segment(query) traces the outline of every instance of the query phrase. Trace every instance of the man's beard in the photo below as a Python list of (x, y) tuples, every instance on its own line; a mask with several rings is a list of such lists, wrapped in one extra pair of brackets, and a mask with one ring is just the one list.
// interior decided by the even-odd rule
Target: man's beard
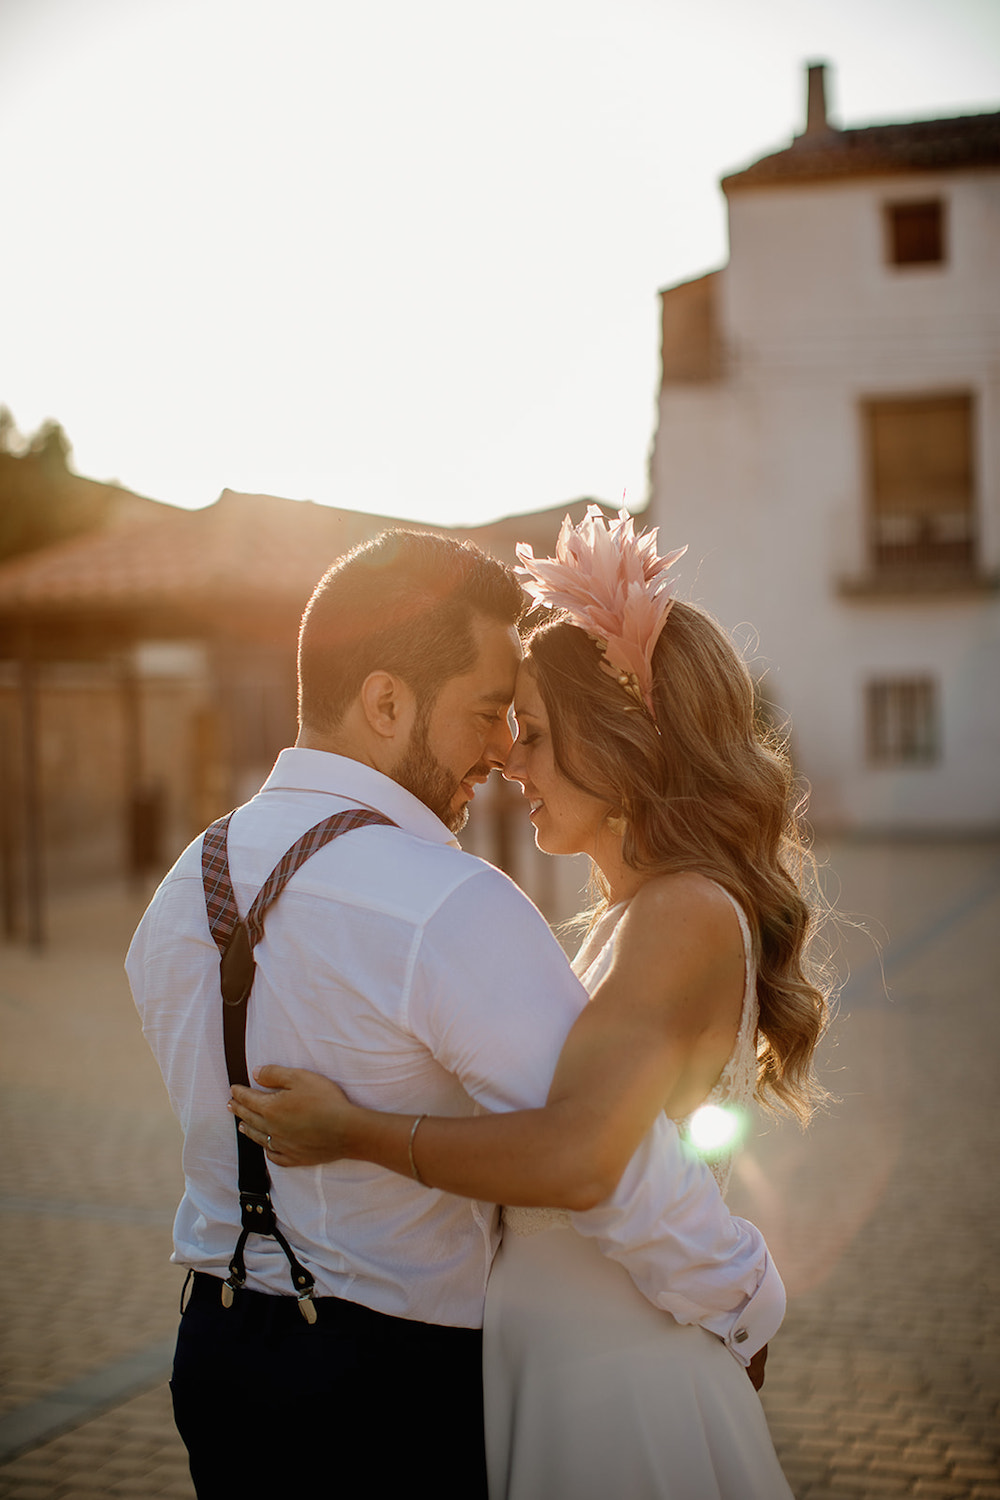
[(409, 746), (393, 773), (393, 779), (421, 801), (454, 833), (461, 831), (468, 821), (468, 803), (457, 810), (453, 809), (452, 802), (461, 785), (461, 778), (457, 779), (436, 760), (429, 746), (428, 727), (429, 715), (422, 715), (414, 725)]

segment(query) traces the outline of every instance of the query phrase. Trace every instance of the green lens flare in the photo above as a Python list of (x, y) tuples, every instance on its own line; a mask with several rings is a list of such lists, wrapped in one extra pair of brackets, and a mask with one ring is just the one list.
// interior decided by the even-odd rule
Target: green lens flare
[(743, 1132), (743, 1120), (740, 1112), (736, 1108), (714, 1105), (705, 1105), (694, 1111), (688, 1123), (688, 1136), (693, 1146), (699, 1151), (709, 1155), (730, 1149), (737, 1144)]

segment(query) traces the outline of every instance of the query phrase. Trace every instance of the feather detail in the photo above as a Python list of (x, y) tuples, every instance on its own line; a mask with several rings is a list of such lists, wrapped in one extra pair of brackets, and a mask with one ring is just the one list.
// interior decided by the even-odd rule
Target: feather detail
[(559, 532), (555, 556), (536, 560), (529, 544), (518, 544), (515, 549), (525, 589), (540, 604), (565, 611), (572, 621), (595, 641), (602, 653), (601, 665), (655, 719), (652, 700), (652, 655), (673, 603), (674, 582), (667, 577), (671, 567), (688, 550), (684, 546), (661, 557), (656, 553), (657, 528), (635, 537), (633, 519), (624, 509), (610, 522), (598, 506), (591, 505), (577, 528), (566, 515)]

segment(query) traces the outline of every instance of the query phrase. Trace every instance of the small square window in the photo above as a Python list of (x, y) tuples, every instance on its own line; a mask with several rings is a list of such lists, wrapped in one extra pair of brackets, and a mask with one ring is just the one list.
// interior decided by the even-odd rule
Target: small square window
[(944, 240), (943, 205), (940, 200), (912, 202), (887, 205), (887, 225), (888, 235), (887, 252), (889, 263), (896, 265), (918, 265), (939, 264), (944, 261)]
[(875, 765), (926, 765), (938, 760), (940, 755), (936, 682), (928, 678), (875, 680), (867, 684), (866, 693), (868, 761)]

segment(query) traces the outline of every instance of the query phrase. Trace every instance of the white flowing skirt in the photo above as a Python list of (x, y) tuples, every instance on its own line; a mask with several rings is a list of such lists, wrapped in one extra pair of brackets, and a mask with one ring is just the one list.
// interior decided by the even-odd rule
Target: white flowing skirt
[(654, 1308), (636, 1289), (625, 1271), (568, 1226), (525, 1235), (506, 1232), (489, 1280), (484, 1331), (485, 1413), (490, 1500), (793, 1500), (773, 1448), (760, 1401), (745, 1372), (719, 1340), (699, 1327), (678, 1325), (670, 1315)]

